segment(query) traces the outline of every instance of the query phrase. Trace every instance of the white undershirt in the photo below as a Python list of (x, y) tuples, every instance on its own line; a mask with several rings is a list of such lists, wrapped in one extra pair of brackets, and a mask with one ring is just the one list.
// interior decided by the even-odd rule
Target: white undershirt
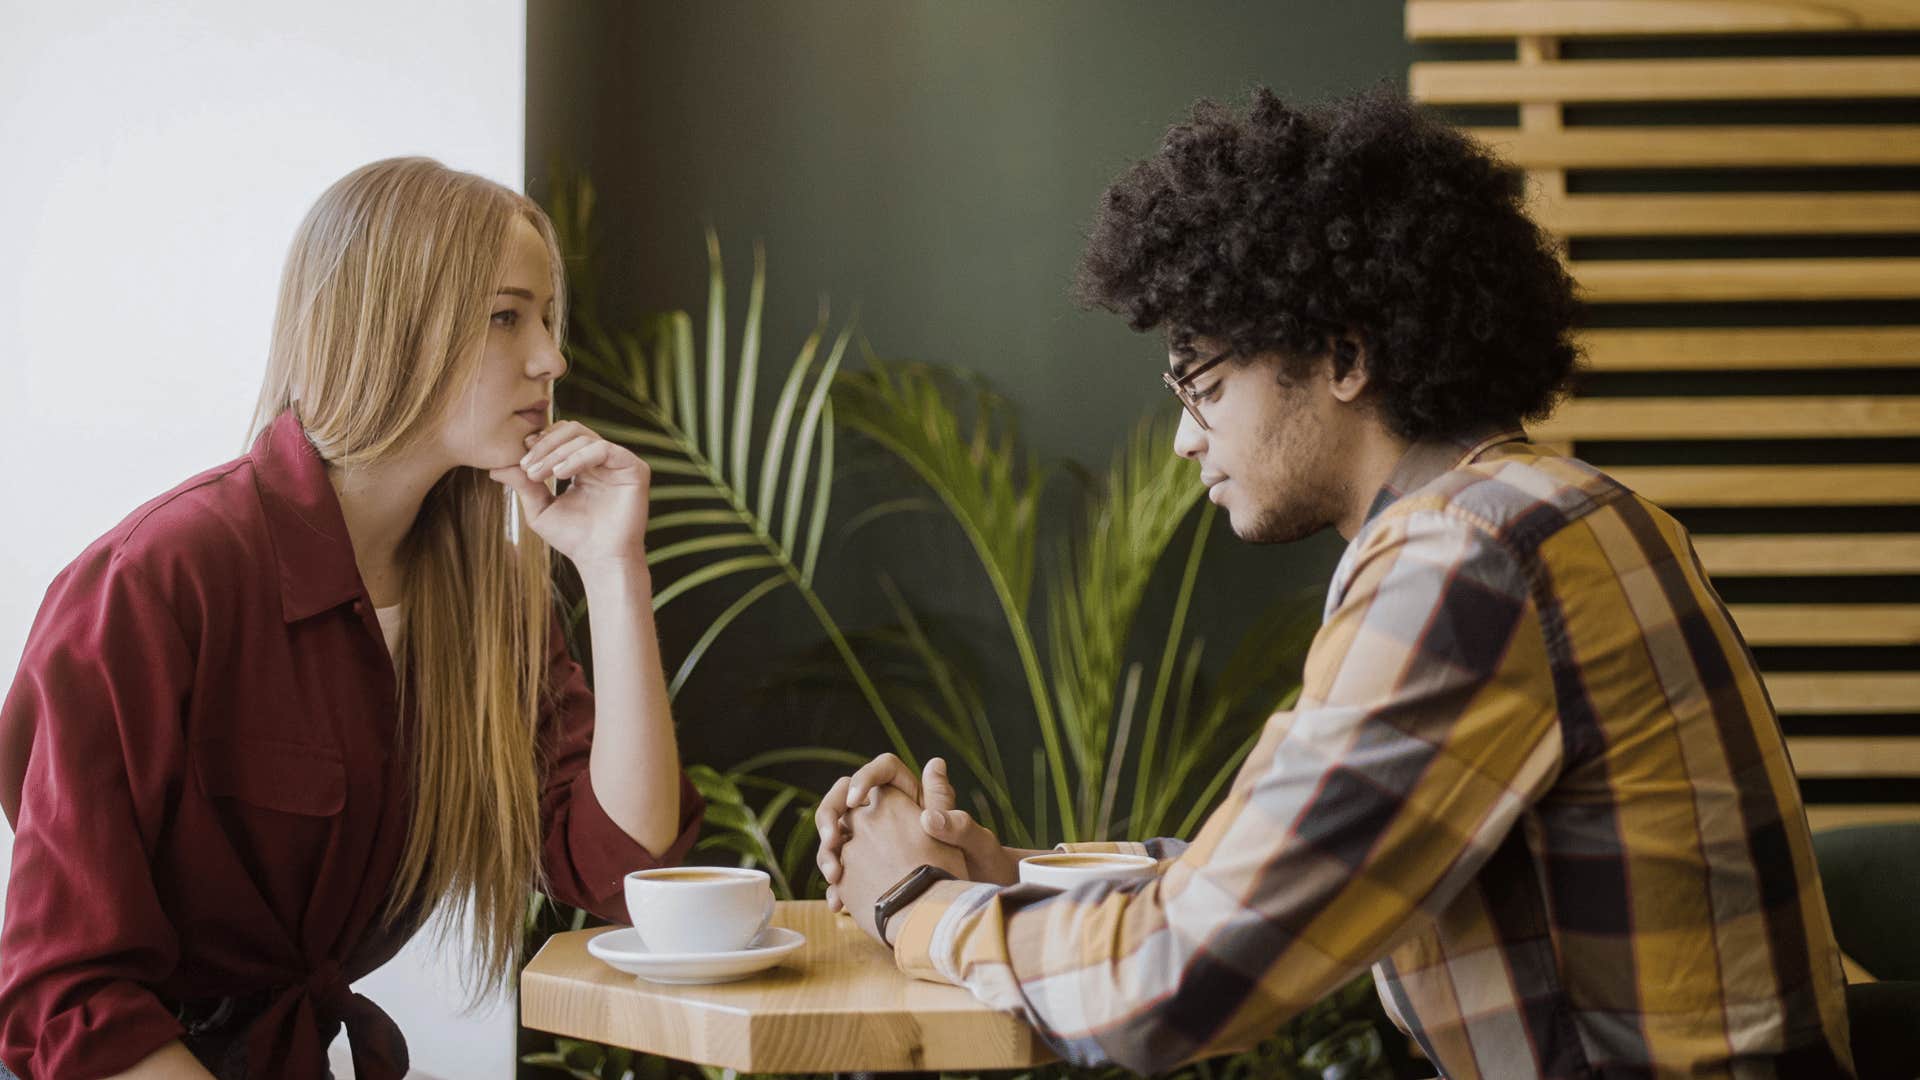
[(375, 611), (381, 626), (386, 645), (391, 655), (395, 655), (403, 620), (400, 604), (386, 607), (376, 607)]

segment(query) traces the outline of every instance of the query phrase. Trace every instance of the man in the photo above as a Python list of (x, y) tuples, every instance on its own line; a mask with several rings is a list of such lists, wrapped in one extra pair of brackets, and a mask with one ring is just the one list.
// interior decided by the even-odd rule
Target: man
[(1207, 102), (1106, 193), (1081, 273), (1081, 296), (1169, 336), (1170, 384), (1187, 408), (1176, 441), (1244, 541), (1278, 544), (1333, 526), (1350, 543), (1334, 574), (1296, 707), (1272, 717), (1224, 799), (1193, 840), (1066, 844), (1061, 849), (1142, 851), (1162, 861), (1158, 877), (1057, 890), (1013, 884), (1019, 856), (960, 812), (937, 759), (921, 784), (889, 754), (833, 786), (818, 811), (829, 900), (873, 933), (876, 900), (898, 882), (883, 935), (904, 972), (957, 984), (1026, 1020), (1069, 1061), (1153, 1071), (1254, 1041), (1370, 964), (1385, 1007), (1447, 1077), (1850, 1076), (1841, 968), (1784, 742), (1752, 659), (1674, 519), (1590, 466), (1528, 442), (1520, 423), (1549, 413), (1573, 370), (1574, 291), (1550, 244), (1521, 211), (1521, 182), (1473, 144), (1386, 91), (1303, 112), (1260, 90), (1244, 117)]

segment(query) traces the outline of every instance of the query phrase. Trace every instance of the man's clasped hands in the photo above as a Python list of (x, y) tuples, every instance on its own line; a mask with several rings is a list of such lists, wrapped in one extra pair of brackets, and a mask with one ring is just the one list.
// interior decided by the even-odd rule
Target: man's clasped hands
[[(967, 880), (1005, 885), (1017, 883), (1019, 859), (1042, 852), (1004, 847), (993, 833), (960, 809), (942, 757), (930, 758), (919, 778), (896, 755), (886, 752), (832, 786), (815, 812), (821, 842), (815, 860), (828, 885), (826, 897), (830, 911), (846, 910), (863, 930), (878, 938), (874, 925), (874, 904), (885, 891), (921, 864), (932, 864)], [(904, 915), (897, 915), (887, 924), (890, 938), (906, 922)]]

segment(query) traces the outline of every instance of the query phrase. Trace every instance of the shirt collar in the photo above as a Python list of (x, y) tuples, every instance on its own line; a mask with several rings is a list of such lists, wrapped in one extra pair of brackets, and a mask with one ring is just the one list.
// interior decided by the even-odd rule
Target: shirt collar
[(1444, 473), (1473, 462), (1493, 447), (1510, 442), (1528, 440), (1524, 430), (1519, 427), (1488, 425), (1472, 429), (1458, 436), (1433, 438), (1413, 443), (1404, 453), (1370, 505), (1363, 527), (1405, 494), (1417, 490)]
[(250, 452), (266, 524), (276, 555), (284, 618), (288, 623), (304, 619), (360, 597), (364, 590), (338, 498), (327, 477), (326, 464), (308, 438), (294, 411), (287, 409), (259, 434)]

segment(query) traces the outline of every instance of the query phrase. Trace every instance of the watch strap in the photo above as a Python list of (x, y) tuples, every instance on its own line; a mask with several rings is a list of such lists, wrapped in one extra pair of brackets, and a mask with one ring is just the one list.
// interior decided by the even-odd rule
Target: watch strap
[(874, 917), (876, 932), (882, 941), (886, 942), (886, 926), (890, 917), (917, 899), (937, 881), (956, 879), (954, 874), (931, 864), (921, 864), (893, 885), (876, 901)]

